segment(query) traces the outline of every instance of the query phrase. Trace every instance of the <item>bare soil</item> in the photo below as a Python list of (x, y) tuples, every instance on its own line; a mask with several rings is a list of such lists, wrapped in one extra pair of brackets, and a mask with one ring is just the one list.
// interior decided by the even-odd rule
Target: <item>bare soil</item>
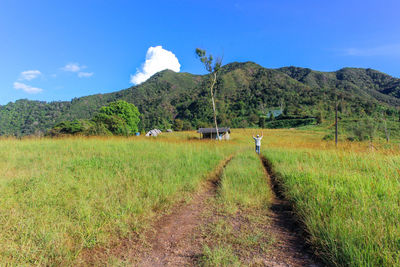
[[(213, 204), (213, 200), (216, 195), (223, 170), (232, 158), (232, 156), (220, 163), (216, 169), (193, 197), (189, 203), (181, 203), (174, 207), (168, 215), (163, 216), (153, 224), (150, 231), (145, 234), (145, 242), (137, 237), (133, 237), (122, 241), (111, 249), (98, 249), (84, 252), (85, 264), (95, 266), (100, 262), (108, 266), (106, 259), (112, 257), (121, 259), (126, 264), (130, 263), (135, 266), (196, 266), (200, 264), (202, 255), (202, 246), (208, 237), (204, 237), (204, 227), (216, 220), (222, 218), (233, 225), (235, 231), (251, 231), (252, 226), (248, 219), (252, 214), (248, 211), (239, 211), (236, 216), (228, 217), (224, 214), (220, 214)], [(257, 228), (261, 227), (272, 237), (273, 243), (268, 244), (268, 249), (256, 249), (250, 250), (244, 247), (240, 254), (245, 255), (243, 264), (253, 266), (305, 266), (314, 267), (323, 266), (312, 253), (306, 241), (306, 235), (295, 219), (292, 207), (288, 201), (284, 199), (278, 182), (267, 159), (261, 157), (268, 182), (272, 189), (273, 193), (270, 210), (264, 213), (260, 224)], [(205, 212), (209, 215), (204, 216)]]
[(149, 235), (150, 250), (143, 253), (139, 258), (137, 266), (192, 266), (201, 251), (201, 246), (194, 238), (193, 234), (201, 221), (201, 215), (206, 205), (208, 199), (215, 196), (224, 167), (228, 164), (232, 156), (221, 162), (214, 172), (205, 183), (200, 190), (187, 205), (177, 207), (168, 215), (160, 219), (154, 226), (155, 231)]

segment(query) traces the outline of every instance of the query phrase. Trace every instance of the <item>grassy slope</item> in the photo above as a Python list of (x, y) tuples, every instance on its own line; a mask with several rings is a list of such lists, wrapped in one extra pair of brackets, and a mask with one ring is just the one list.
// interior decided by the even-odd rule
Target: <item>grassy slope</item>
[(211, 142), (203, 143), (153, 140), (116, 138), (114, 139), (79, 139), (45, 140), (1, 140), (0, 145), (0, 223), (0, 262), (21, 265), (70, 265), (75, 261), (81, 250), (106, 245), (114, 239), (122, 238), (133, 232), (140, 233), (155, 214), (166, 210), (174, 203), (189, 195), (218, 163), (236, 148), (230, 146), (216, 145)]
[(400, 155), (396, 146), (377, 145), (381, 150), (372, 152), (368, 150), (368, 144), (358, 143), (343, 143), (338, 150), (333, 149), (332, 143), (321, 142), (312, 133), (302, 132), (293, 132), (290, 139), (290, 131), (277, 131), (268, 136), (268, 144), (264, 154), (273, 164), (275, 170), (285, 189), (285, 195), (293, 202), (297, 212), (310, 234), (312, 243), (328, 263), (343, 266), (400, 266), (399, 242), (400, 230), (398, 223), (400, 216), (399, 201), (400, 191)]

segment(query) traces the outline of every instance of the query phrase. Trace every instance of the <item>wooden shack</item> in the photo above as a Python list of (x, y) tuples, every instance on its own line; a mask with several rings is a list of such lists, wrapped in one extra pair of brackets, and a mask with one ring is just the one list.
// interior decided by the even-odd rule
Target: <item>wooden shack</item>
[[(217, 132), (215, 128), (199, 128), (197, 132), (200, 133), (200, 137), (203, 139), (217, 139)], [(222, 127), (217, 129), (219, 130), (218, 131), (220, 136), (222, 140), (229, 140), (230, 138), (230, 128)]]

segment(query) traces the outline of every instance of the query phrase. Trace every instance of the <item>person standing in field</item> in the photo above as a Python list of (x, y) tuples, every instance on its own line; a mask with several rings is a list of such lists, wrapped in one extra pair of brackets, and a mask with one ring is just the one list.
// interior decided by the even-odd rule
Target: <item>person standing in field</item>
[(261, 137), (258, 135), (257, 134), (255, 138), (253, 135), (253, 139), (255, 140), (255, 150), (257, 154), (260, 154), (260, 151), (261, 141), (263, 137), (263, 132)]

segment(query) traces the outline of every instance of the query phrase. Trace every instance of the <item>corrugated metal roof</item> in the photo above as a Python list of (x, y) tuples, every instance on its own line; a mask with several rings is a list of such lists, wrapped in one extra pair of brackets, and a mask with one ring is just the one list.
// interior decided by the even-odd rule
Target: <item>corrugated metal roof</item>
[[(200, 133), (216, 133), (216, 129), (214, 128), (199, 128), (197, 132)], [(230, 128), (224, 127), (220, 127), (222, 128), (218, 128), (219, 133), (226, 133), (226, 132), (230, 133)]]

